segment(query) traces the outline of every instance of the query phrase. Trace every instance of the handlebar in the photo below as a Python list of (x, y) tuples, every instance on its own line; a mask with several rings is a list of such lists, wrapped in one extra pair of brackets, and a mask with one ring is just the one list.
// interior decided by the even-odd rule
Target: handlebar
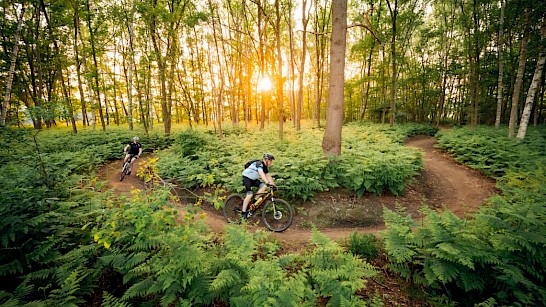
[(267, 186), (274, 191), (275, 191), (279, 188), (275, 185), (273, 184), (269, 184), (268, 182)]

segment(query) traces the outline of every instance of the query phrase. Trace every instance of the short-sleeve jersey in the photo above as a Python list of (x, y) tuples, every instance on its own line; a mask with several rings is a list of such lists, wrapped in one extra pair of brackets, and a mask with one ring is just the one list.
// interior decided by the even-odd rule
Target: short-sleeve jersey
[(141, 143), (138, 142), (138, 143), (131, 142), (127, 145), (130, 145), (130, 150), (129, 148), (128, 154), (138, 155), (139, 153), (140, 148), (142, 147)]
[(265, 174), (269, 173), (268, 167), (262, 162), (264, 161), (258, 161), (253, 163), (247, 168), (242, 172), (242, 175), (250, 179), (255, 180), (260, 178), (259, 171), (257, 170), (262, 169)]

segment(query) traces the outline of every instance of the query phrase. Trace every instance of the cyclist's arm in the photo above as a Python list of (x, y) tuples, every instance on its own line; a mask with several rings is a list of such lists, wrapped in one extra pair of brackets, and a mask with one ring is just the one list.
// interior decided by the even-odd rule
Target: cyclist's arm
[(127, 154), (130, 147), (130, 145), (126, 145), (124, 148), (124, 152)]
[(268, 173), (269, 174), (265, 174), (268, 180), (267, 183), (273, 185), (275, 185), (274, 181), (271, 175)]
[(274, 184), (271, 175), (269, 173), (265, 174), (263, 170), (260, 166), (260, 168), (258, 168), (258, 172), (264, 182), (270, 184)]
[(142, 147), (140, 147), (139, 150), (138, 156), (139, 158), (142, 153)]

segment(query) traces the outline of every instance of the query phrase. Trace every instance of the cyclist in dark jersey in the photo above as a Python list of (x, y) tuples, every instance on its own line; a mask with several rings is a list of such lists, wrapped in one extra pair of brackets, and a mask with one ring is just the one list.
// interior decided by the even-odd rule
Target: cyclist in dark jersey
[[(268, 185), (275, 185), (274, 181), (269, 172), (268, 168), (272, 163), (275, 158), (272, 154), (265, 153), (262, 160), (251, 163), (242, 173), (243, 184), (245, 187), (246, 192), (246, 196), (243, 202), (243, 206), (241, 214), (243, 219), (246, 219), (248, 216), (247, 209), (251, 199), (253, 195), (252, 186), (259, 187), (257, 194), (263, 193)], [(262, 178), (263, 182), (258, 179)]]
[(124, 151), (126, 155), (124, 159), (124, 164), (130, 157), (131, 159), (131, 163), (129, 167), (129, 170), (128, 175), (132, 174), (131, 173), (132, 165), (135, 159), (139, 158), (142, 152), (142, 146), (140, 142), (139, 141), (139, 137), (135, 136), (132, 140), (134, 141), (129, 143), (125, 146)]

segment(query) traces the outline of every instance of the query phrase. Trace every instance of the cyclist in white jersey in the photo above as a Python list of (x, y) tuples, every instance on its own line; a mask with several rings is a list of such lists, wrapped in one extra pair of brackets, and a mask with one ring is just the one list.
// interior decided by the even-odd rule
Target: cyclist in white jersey
[(257, 194), (263, 193), (268, 185), (275, 185), (274, 181), (271, 175), (270, 175), (268, 167), (272, 164), (273, 160), (275, 159), (274, 156), (268, 153), (264, 153), (262, 161), (256, 161), (250, 164), (242, 173), (243, 184), (245, 187), (246, 193), (246, 197), (244, 198), (242, 211), (241, 214), (243, 219), (247, 219), (247, 209), (251, 199), (253, 195), (252, 186), (259, 187)]

